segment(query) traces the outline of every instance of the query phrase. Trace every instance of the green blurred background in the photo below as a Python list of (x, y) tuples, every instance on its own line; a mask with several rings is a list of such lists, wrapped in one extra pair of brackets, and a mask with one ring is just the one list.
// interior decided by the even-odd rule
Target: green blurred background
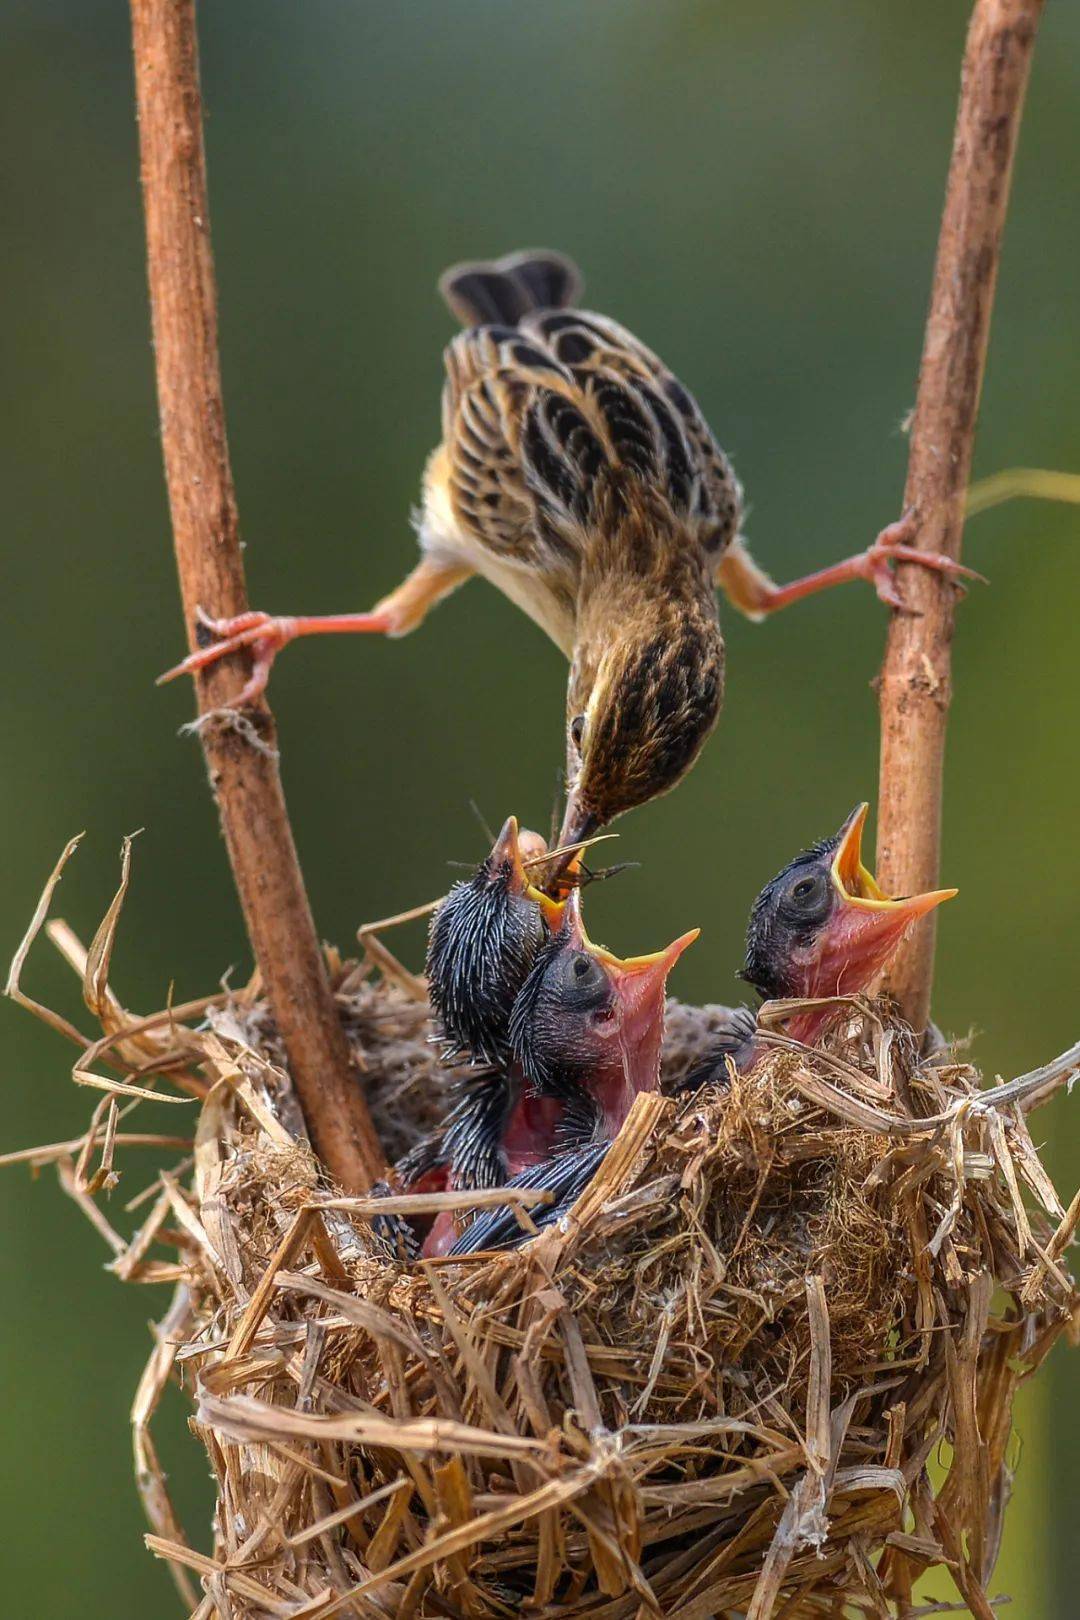
[[(747, 485), (754, 550), (779, 579), (850, 553), (896, 515), (967, 8), (938, 0), (623, 4), (215, 0), (200, 16), (227, 410), (253, 602), (268, 609), (318, 611), (369, 606), (413, 561), (409, 511), (439, 422), (440, 350), (452, 330), (433, 283), (450, 260), (539, 243), (565, 248), (586, 267), (590, 298), (658, 348), (696, 394)], [(0, 75), (4, 202), (3, 663), (2, 954), (13, 948), (65, 838), (88, 829), (53, 907), (88, 938), (113, 890), (121, 834), (143, 826), (113, 979), (128, 1005), (144, 1011), (213, 988), (223, 970), (250, 966), (195, 742), (176, 737), (192, 695), (152, 681), (183, 649), (155, 422), (125, 5), (118, 0), (5, 0)], [(483, 843), (468, 803), (546, 826), (561, 747), (563, 667), (554, 649), (488, 586), (473, 583), (404, 644), (326, 639), (289, 651), (272, 682), (292, 814), (320, 931), (348, 947), (358, 924), (440, 894), (452, 859), (477, 860)], [(985, 1069), (1012, 1076), (1075, 1039), (1078, 743), (1075, 636), (1080, 510), (1026, 503), (981, 516), (969, 529), (968, 556), (993, 578), (960, 611), (942, 876), (962, 893), (942, 917), (936, 1014), (953, 1031), (974, 1030)], [(674, 986), (686, 998), (735, 999), (743, 919), (759, 883), (876, 787), (875, 675), (886, 619), (868, 590), (850, 586), (757, 628), (728, 615), (730, 692), (720, 731), (680, 791), (623, 823), (617, 852), (643, 869), (593, 894), (589, 927), (625, 951), (653, 948), (692, 923), (704, 927)], [(166, 1574), (143, 1552), (124, 1424), (164, 1291), (127, 1289), (101, 1271), (106, 1251), (51, 1178), (4, 1170), (0, 1343), (6, 1612), (89, 1619), (178, 1613)], [(1080, 215), (1077, 208), (1080, 11), (1051, 5), (1036, 58), (1006, 244), (976, 463), (983, 473), (1014, 464), (1080, 467)], [(1021, 1405), (1022, 1459), (996, 1587), (1014, 1593), (1017, 1620), (1073, 1617), (1080, 1580), (1080, 1390), (1062, 1348)], [(8, 1005), (0, 1008), (5, 1074), (0, 1151), (75, 1134), (89, 1113), (63, 1042)], [(205, 1542), (208, 1486), (177, 1397), (159, 1434), (188, 1529)], [(1066, 1197), (1080, 1174), (1075, 1115), (1062, 1097), (1036, 1121)], [(74, 981), (42, 940), (26, 979), (39, 996), (78, 1016)], [(118, 1202), (150, 1178), (151, 1159), (129, 1154)], [(421, 932), (396, 942), (418, 961)]]

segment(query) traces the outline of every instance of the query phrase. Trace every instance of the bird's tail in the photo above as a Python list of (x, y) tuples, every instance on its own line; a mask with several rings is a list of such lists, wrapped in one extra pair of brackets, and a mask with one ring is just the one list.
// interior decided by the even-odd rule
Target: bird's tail
[(574, 307), (583, 292), (583, 279), (575, 264), (562, 254), (549, 250), (523, 250), (491, 262), (471, 262), (450, 266), (439, 279), (439, 289), (450, 310), (466, 328), (492, 324), (516, 326), (525, 315), (537, 310)]

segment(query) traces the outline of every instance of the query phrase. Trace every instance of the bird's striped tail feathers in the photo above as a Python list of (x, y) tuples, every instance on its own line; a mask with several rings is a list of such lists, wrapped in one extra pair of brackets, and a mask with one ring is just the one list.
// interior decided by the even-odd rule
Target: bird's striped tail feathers
[(569, 258), (553, 250), (524, 250), (493, 261), (477, 261), (450, 266), (439, 279), (439, 289), (450, 310), (466, 328), (484, 325), (516, 326), (525, 315), (537, 310), (574, 307), (580, 299), (584, 283), (579, 270)]

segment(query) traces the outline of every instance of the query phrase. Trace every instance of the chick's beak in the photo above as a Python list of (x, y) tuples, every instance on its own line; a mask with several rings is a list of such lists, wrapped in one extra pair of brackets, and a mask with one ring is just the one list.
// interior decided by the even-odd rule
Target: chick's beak
[(663, 1032), (666, 982), (669, 974), (682, 953), (698, 938), (700, 930), (696, 928), (680, 936), (662, 951), (622, 960), (597, 947), (592, 948), (605, 967), (619, 1006), (624, 1073), (631, 1098), (641, 1091), (653, 1090), (657, 1086)]
[(868, 802), (861, 802), (847, 817), (840, 830), (838, 848), (832, 864), (832, 880), (843, 895), (858, 896), (880, 901), (886, 898), (878, 886), (874, 877), (864, 865), (861, 858), (862, 840), (869, 809)]
[(819, 940), (819, 962), (813, 994), (855, 994), (865, 990), (885, 968), (905, 936), (918, 920), (958, 893), (953, 887), (899, 898), (888, 898), (862, 860), (861, 845), (869, 805), (858, 805), (841, 828), (839, 843), (830, 873), (839, 900)]
[(523, 892), (529, 882), (523, 863), (520, 841), (519, 826), (516, 816), (510, 815), (504, 823), (490, 853), (489, 864), (492, 874), (497, 875), (505, 868), (509, 868), (511, 885), (518, 892)]
[(610, 987), (614, 1017), (605, 1027), (611, 1033), (602, 1037), (609, 1053), (595, 1071), (591, 1087), (601, 1104), (609, 1133), (614, 1137), (638, 1092), (657, 1089), (664, 1022), (665, 986), (668, 975), (684, 950), (698, 938), (698, 928), (683, 934), (662, 951), (623, 960), (588, 938), (582, 918), (581, 892), (575, 888), (565, 902), (563, 934), (569, 948), (587, 952), (600, 964)]
[(540, 911), (548, 931), (553, 935), (559, 934), (563, 927), (566, 919), (566, 902), (555, 899), (542, 890), (536, 889), (530, 885), (528, 897), (539, 905)]
[(488, 857), (488, 867), (493, 881), (501, 881), (503, 872), (508, 874), (505, 880), (511, 893), (539, 904), (547, 926), (556, 933), (562, 925), (562, 906), (540, 890), (532, 879), (547, 853), (546, 841), (539, 834), (520, 828), (516, 817), (509, 816), (503, 826)]

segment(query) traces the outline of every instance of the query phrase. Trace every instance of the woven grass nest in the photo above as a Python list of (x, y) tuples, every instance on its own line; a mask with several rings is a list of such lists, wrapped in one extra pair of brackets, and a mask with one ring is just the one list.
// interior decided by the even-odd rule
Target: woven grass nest
[[(133, 1408), (137, 1484), (151, 1525), (148, 1546), (169, 1564), (192, 1619), (285, 1616), (587, 1617), (612, 1620), (914, 1615), (913, 1585), (928, 1566), (947, 1564), (969, 1611), (984, 1619), (1010, 1479), (1008, 1448), (1014, 1392), (1078, 1318), (1079, 1295), (1062, 1261), (1080, 1210), (1064, 1209), (1034, 1149), (1025, 1116), (1078, 1069), (1080, 1048), (1012, 1084), (983, 1088), (976, 1070), (947, 1052), (920, 1061), (909, 1034), (881, 1005), (842, 1003), (821, 1049), (805, 1050), (775, 1030), (754, 1070), (682, 1100), (641, 1096), (611, 1153), (567, 1220), (515, 1252), (406, 1266), (390, 1258), (369, 1225), (374, 1201), (335, 1196), (307, 1145), (271, 1021), (255, 984), (140, 1019), (126, 1010), (107, 982), (125, 883), (88, 952), (61, 922), (46, 931), (83, 977), (84, 997), (105, 1033), (78, 1057), (74, 1077), (103, 1091), (83, 1140), (9, 1156), (56, 1167), (61, 1181), (111, 1246), (118, 1278), (173, 1287)], [(377, 948), (359, 964), (328, 958), (345, 1024), (388, 1151), (400, 1152), (438, 1111), (440, 1077), (416, 985), (376, 974)], [(150, 1427), (168, 1381), (184, 1389), (218, 1489), (210, 1551), (196, 1550), (174, 1515)], [(126, 1118), (158, 1085), (198, 1099), (194, 1141), (130, 1132)], [(671, 1005), (664, 1079), (677, 1079), (709, 1035), (712, 1013)], [(20, 988), (27, 952), (45, 917), (51, 884), (13, 967), (9, 991), (74, 1039), (78, 1032)], [(135, 1174), (134, 1146), (154, 1150), (161, 1168), (134, 1201), (112, 1190)]]

